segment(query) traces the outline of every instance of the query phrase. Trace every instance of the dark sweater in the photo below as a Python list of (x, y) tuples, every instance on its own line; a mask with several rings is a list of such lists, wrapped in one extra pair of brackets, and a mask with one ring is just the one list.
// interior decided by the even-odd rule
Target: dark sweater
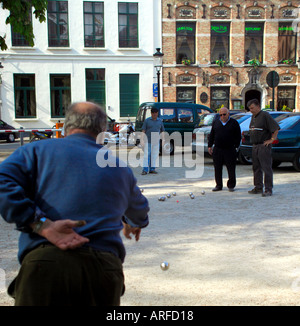
[(238, 148), (240, 144), (241, 138), (241, 130), (238, 122), (234, 119), (230, 118), (226, 125), (223, 125), (219, 118), (213, 121), (211, 132), (209, 136), (208, 147), (212, 147), (213, 143), (216, 147), (225, 149), (232, 148)]

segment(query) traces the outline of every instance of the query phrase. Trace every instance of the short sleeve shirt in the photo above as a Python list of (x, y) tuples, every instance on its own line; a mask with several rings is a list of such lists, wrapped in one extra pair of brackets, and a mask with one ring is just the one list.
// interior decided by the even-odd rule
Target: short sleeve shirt
[(158, 135), (162, 132), (166, 130), (164, 128), (163, 121), (159, 118), (158, 118), (155, 120), (152, 119), (152, 117), (150, 117), (146, 119), (143, 124), (142, 129), (145, 133), (147, 137), (148, 143), (151, 143), (151, 133), (156, 133), (152, 135), (152, 139), (159, 139)]
[(277, 130), (280, 129), (279, 125), (272, 117), (268, 112), (264, 111), (260, 111), (256, 116), (253, 115), (251, 119), (249, 130), (250, 130), (250, 138), (252, 143), (255, 144), (261, 144), (265, 141), (270, 139), (272, 134), (273, 133)]

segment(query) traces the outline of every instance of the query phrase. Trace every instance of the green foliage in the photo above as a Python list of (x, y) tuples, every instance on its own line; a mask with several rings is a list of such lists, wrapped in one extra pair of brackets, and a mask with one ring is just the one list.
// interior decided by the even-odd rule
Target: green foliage
[(281, 110), (281, 111), (292, 112), (293, 110), (285, 105), (284, 104)]
[(260, 61), (259, 60), (255, 58), (256, 59), (249, 60), (248, 63), (249, 64), (253, 66), (253, 67), (257, 67), (260, 66)]
[(191, 60), (190, 60), (186, 58), (185, 58), (183, 59), (182, 60), (182, 64), (186, 65), (190, 65), (191, 64)]
[(294, 62), (294, 60), (290, 59), (285, 59), (287, 60), (283, 60), (282, 63), (287, 64), (293, 64)]
[(224, 67), (226, 63), (225, 60), (221, 59), (220, 60), (216, 60), (216, 64), (220, 66), (220, 67)]
[[(34, 46), (34, 37), (32, 25), (28, 14), (33, 7), (34, 9), (33, 13), (36, 19), (41, 23), (46, 21), (46, 11), (48, 3), (48, 0), (0, 0), (0, 4), (2, 4), (2, 8), (10, 11), (10, 14), (4, 23), (9, 24), (14, 27), (14, 32), (18, 33), (24, 36), (27, 41), (28, 41), (30, 46)], [(7, 46), (5, 40), (5, 35), (1, 36), (0, 34), (0, 47), (2, 51), (7, 50)]]

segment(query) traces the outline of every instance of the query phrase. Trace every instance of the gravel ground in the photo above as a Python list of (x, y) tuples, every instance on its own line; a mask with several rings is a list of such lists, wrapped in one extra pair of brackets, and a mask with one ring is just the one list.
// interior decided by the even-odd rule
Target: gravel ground
[[(300, 174), (294, 171), (291, 165), (284, 164), (274, 170), (274, 196), (265, 198), (258, 195), (250, 195), (246, 192), (252, 188), (252, 173), (251, 166), (237, 165), (237, 186), (235, 192), (228, 192), (226, 186), (222, 191), (215, 193), (210, 190), (215, 186), (212, 159), (205, 159), (204, 175), (188, 180), (185, 174), (187, 169), (185, 165), (192, 163), (196, 156), (190, 156), (182, 167), (158, 168), (158, 174), (141, 176), (141, 167), (133, 168), (139, 184), (150, 203), (150, 225), (142, 231), (140, 242), (124, 239), (127, 252), (124, 268), (126, 287), (126, 291), (121, 301), (122, 306), (233, 306), (300, 305), (300, 213), (299, 208)], [(5, 288), (17, 273), (19, 266), (16, 258), (18, 241), (18, 234), (13, 227), (0, 219), (0, 305), (13, 305), (13, 301), (7, 296)], [(176, 192), (176, 196), (172, 196), (164, 201), (158, 201), (158, 197)], [(163, 271), (159, 265), (165, 261), (169, 263), (169, 270)], [(226, 185), (227, 172), (224, 168), (224, 184)], [(196, 196), (193, 200), (189, 195), (190, 191)]]

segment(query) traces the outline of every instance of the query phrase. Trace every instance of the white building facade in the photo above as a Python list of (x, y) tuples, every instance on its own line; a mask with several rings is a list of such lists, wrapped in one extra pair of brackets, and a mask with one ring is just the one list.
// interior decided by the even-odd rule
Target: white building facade
[(49, 128), (59, 121), (63, 123), (66, 108), (70, 103), (87, 100), (94, 101), (102, 105), (109, 116), (117, 121), (127, 121), (128, 117), (133, 121), (140, 103), (155, 100), (153, 96), (153, 83), (156, 82), (153, 55), (157, 47), (161, 47), (161, 0), (109, 0), (93, 1), (71, 0), (64, 1), (48, 0), (47, 22), (41, 23), (32, 16), (33, 31), (35, 36), (34, 47), (28, 46), (25, 39), (12, 31), (11, 26), (4, 23), (9, 12), (0, 8), (0, 35), (6, 35), (7, 51), (0, 51), (1, 70), (0, 98), (1, 108), (1, 119), (17, 128)]

